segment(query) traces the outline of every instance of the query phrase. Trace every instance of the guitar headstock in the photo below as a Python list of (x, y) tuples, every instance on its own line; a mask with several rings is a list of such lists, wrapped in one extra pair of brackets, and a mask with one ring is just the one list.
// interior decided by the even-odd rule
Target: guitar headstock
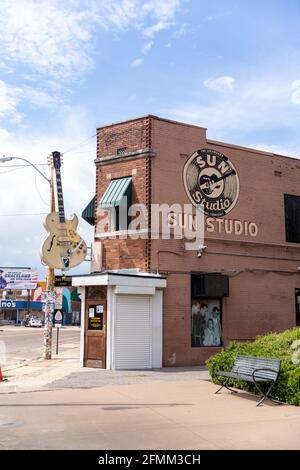
[(60, 169), (62, 163), (63, 163), (62, 159), (62, 155), (60, 152), (56, 151), (54, 151), (48, 158), (48, 165), (58, 170)]

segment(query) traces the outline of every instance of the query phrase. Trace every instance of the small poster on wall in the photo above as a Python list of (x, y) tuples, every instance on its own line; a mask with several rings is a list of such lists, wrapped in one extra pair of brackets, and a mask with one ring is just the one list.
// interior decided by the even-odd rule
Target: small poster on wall
[(90, 307), (89, 310), (89, 318), (94, 318), (95, 314), (95, 310), (94, 307)]
[(103, 305), (90, 305), (88, 309), (88, 329), (91, 330), (102, 330), (103, 328)]

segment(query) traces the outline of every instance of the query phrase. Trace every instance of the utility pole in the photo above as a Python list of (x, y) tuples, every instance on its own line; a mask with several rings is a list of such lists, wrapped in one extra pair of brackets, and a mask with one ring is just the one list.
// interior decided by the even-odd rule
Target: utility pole
[[(55, 278), (54, 269), (48, 266), (47, 273), (46, 284), (45, 315), (44, 338), (44, 344), (43, 359), (48, 360), (52, 358), (52, 327), (54, 308), (55, 298), (55, 294), (54, 290)], [(51, 172), (50, 193), (50, 212), (54, 212), (55, 210), (54, 188), (53, 181), (53, 171)]]

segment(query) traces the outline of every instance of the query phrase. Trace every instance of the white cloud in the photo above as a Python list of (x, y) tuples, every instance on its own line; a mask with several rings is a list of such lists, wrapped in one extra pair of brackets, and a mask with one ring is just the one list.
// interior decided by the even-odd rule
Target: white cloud
[(56, 0), (13, 0), (0, 0), (1, 9), (0, 24), (0, 49), (3, 61), (11, 65), (21, 63), (30, 70), (36, 73), (61, 80), (65, 80), (91, 67), (92, 62), (87, 52), (87, 46), (91, 39), (92, 27), (98, 19), (94, 14), (93, 9), (82, 8), (78, 2), (71, 1), (63, 2)]
[(235, 84), (235, 80), (233, 77), (229, 76), (221, 76), (214, 78), (210, 78), (204, 81), (203, 85), (209, 89), (214, 90), (212, 91), (224, 92), (233, 90)]
[(131, 62), (131, 66), (134, 67), (140, 66), (143, 62), (144, 59), (142, 58), (138, 58), (136, 59)]
[(148, 42), (144, 45), (142, 49), (142, 53), (145, 55), (147, 55), (153, 46), (154, 45), (154, 41), (150, 41)]
[[(297, 134), (300, 126), (300, 116), (298, 108), (291, 106), (290, 95), (290, 80), (284, 77), (275, 79), (268, 75), (260, 79), (250, 79), (232, 90), (230, 94), (224, 93), (212, 98), (210, 102), (204, 104), (199, 97), (199, 103), (185, 103), (176, 108), (161, 111), (171, 118), (207, 127), (209, 138), (236, 142), (236, 136), (253, 135), (257, 132), (260, 137), (263, 131), (271, 131), (275, 129), (284, 128), (290, 133), (291, 137), (285, 153), (299, 155), (300, 139)], [(244, 140), (236, 143), (251, 145)], [(260, 141), (261, 146), (264, 143)]]
[[(55, 103), (62, 102), (64, 95), (70, 90), (72, 82), (87, 73), (93, 66), (93, 41), (99, 28), (106, 31), (116, 33), (134, 29), (151, 38), (161, 30), (171, 27), (182, 0), (66, 0), (62, 2), (58, 0), (0, 0), (0, 49), (1, 59), (0, 66), (5, 72), (9, 72), (7, 80), (17, 76), (18, 86), (7, 85), (0, 92), (0, 116), (10, 116), (10, 120), (16, 124), (20, 124), (25, 116), (17, 110), (26, 100), (33, 106), (50, 107)], [(147, 54), (153, 46), (153, 40), (146, 43), (142, 50), (143, 55)], [(139, 58), (133, 61), (132, 66), (141, 65), (143, 59)]]
[(178, 39), (179, 38), (185, 35), (189, 30), (189, 25), (185, 23), (183, 23), (183, 25), (182, 23), (177, 31), (176, 31), (175, 35)]
[(143, 10), (147, 13), (152, 13), (155, 18), (165, 20), (174, 18), (175, 14), (178, 10), (181, 4), (181, 0), (149, 0), (143, 3)]
[(0, 82), (0, 120), (8, 120), (12, 123), (18, 125), (22, 123), (25, 114), (18, 111), (18, 110), (24, 103), (39, 108), (50, 108), (59, 101), (58, 99), (41, 90), (32, 87), (26, 86), (22, 88), (9, 85), (1, 79)]
[(13, 66), (19, 62), (32, 72), (59, 81), (66, 81), (88, 71), (93, 65), (91, 53), (93, 34), (99, 27), (107, 31), (126, 31), (133, 28), (142, 31), (145, 36), (152, 37), (158, 32), (171, 27), (182, 0), (67, 0), (63, 2), (59, 0), (0, 0), (0, 42), (1, 66)]
[(4, 117), (14, 117), (18, 114), (17, 112), (17, 108), (19, 101), (20, 89), (18, 88), (7, 85), (4, 81), (0, 80), (0, 119)]
[(145, 28), (143, 32), (144, 36), (148, 37), (153, 38), (156, 33), (163, 30), (168, 29), (172, 26), (172, 23), (165, 21), (160, 21), (154, 25)]
[(182, 0), (104, 0), (96, 2), (96, 6), (97, 16), (97, 20), (106, 31), (113, 29), (119, 31), (126, 31), (131, 28), (141, 30), (145, 36), (153, 37), (155, 33), (172, 26), (176, 14), (180, 7)]
[(296, 105), (300, 104), (300, 80), (294, 80), (292, 83), (291, 87), (293, 91), (292, 90), (291, 102)]

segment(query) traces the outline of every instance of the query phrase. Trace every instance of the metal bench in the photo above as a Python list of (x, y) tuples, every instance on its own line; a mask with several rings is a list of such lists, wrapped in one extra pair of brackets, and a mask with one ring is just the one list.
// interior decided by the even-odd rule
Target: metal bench
[[(261, 405), (266, 398), (279, 404), (281, 403), (269, 396), (278, 378), (281, 362), (279, 359), (267, 358), (263, 358), (251, 356), (238, 355), (235, 360), (231, 371), (216, 371), (215, 368), (216, 364), (213, 365), (212, 373), (216, 380), (221, 386), (215, 393), (219, 393), (223, 387), (237, 394), (237, 391), (230, 388), (227, 384), (230, 379), (240, 380), (254, 383), (255, 386), (259, 393), (262, 397), (256, 406)], [(267, 387), (265, 393), (263, 390), (264, 383)], [(220, 377), (225, 377), (224, 381), (220, 380)]]

